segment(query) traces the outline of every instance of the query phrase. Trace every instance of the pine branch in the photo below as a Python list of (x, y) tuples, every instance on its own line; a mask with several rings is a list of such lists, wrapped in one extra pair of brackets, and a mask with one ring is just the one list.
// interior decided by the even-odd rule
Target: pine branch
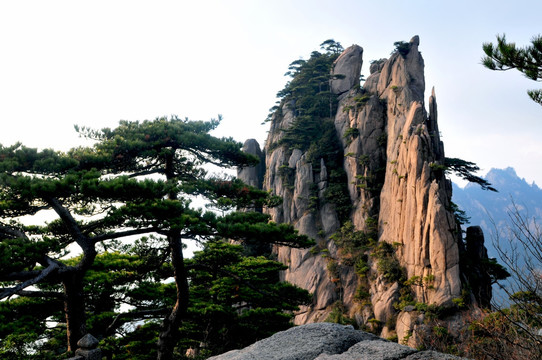
[(107, 336), (111, 335), (116, 329), (123, 325), (127, 321), (122, 321), (127, 319), (132, 320), (140, 318), (144, 318), (149, 315), (158, 316), (167, 314), (169, 310), (168, 308), (159, 308), (161, 309), (144, 310), (118, 314), (113, 320), (111, 324), (107, 328), (105, 332)]
[(154, 232), (160, 233), (160, 229), (155, 227), (148, 228), (143, 228), (124, 231), (118, 232), (114, 232), (98, 235), (91, 238), (91, 241), (95, 244), (102, 241), (115, 239), (118, 238), (136, 235), (144, 234)]
[(59, 264), (55, 262), (51, 259), (47, 259), (48, 267), (40, 271), (36, 277), (30, 279), (23, 282), (12, 288), (4, 289), (0, 294), (0, 300), (5, 298), (16, 294), (21, 291), (27, 287), (38, 283), (49, 276), (60, 268)]
[[(15, 295), (26, 297), (33, 297), (50, 298), (54, 298), (63, 300), (64, 298), (64, 294), (59, 292), (49, 291), (32, 291), (22, 290), (15, 294)], [(7, 290), (3, 288), (2, 288), (1, 290)]]

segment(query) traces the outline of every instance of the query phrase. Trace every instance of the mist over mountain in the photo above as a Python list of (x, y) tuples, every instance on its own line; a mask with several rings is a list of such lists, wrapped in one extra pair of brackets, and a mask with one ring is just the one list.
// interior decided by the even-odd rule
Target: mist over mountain
[(530, 218), (540, 219), (542, 215), (542, 190), (534, 182), (530, 184), (523, 178), (519, 177), (512, 167), (504, 169), (491, 169), (485, 177), (499, 192), (498, 193), (482, 190), (477, 184), (469, 184), (462, 188), (453, 183), (453, 200), (470, 218), (470, 225), (477, 225), (481, 226), (486, 236), (486, 244), (490, 257), (496, 257), (497, 253), (492, 243), (492, 235), (497, 230), (502, 230), (509, 222), (509, 210), (515, 203), (524, 215)]

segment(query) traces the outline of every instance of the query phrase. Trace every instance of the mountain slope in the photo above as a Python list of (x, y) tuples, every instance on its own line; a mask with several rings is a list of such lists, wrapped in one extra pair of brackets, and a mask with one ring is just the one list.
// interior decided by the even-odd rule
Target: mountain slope
[(491, 241), (492, 234), (497, 230), (502, 230), (510, 221), (508, 213), (514, 203), (516, 204), (523, 214), (530, 218), (542, 218), (542, 190), (535, 183), (529, 184), (522, 178), (520, 178), (512, 167), (504, 169), (491, 169), (485, 177), (499, 192), (497, 193), (482, 190), (480, 187), (473, 184), (469, 184), (462, 188), (453, 183), (453, 200), (470, 218), (470, 224), (481, 226), (488, 239), (486, 243), (490, 257), (497, 257), (497, 253)]

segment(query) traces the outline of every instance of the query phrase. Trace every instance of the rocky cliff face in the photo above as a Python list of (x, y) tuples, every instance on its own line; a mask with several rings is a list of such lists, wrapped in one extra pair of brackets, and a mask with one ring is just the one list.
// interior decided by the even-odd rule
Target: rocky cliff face
[[(355, 44), (347, 49), (334, 61), (330, 83), (331, 96), (337, 101), (335, 112), (330, 99), (330, 117), (320, 121), (332, 123), (333, 135), (326, 135), (325, 141), (334, 141), (336, 146), (320, 152), (315, 150), (325, 138), (316, 138), (311, 146), (290, 146), (284, 139), (292, 128), (301, 126), (295, 97), (286, 97), (271, 119), (271, 127), (265, 147), (265, 173), (255, 179), (242, 169), (241, 176), (247, 183), (258, 184), (283, 198), (281, 207), (266, 210), (274, 221), (292, 223), (299, 231), (316, 239), (318, 245), (309, 251), (282, 247), (275, 249), (279, 260), (288, 266), (282, 278), (314, 293), (314, 304), (300, 311), (296, 318), (296, 324), (321, 321), (331, 316), (344, 316), (370, 328), (386, 337), (396, 334), (399, 339), (408, 338), (420, 320), (420, 314), (408, 306), (402, 308), (400, 303), (423, 303), (452, 308), (453, 300), (461, 296), (462, 285), (459, 262), (461, 235), (450, 204), (452, 187), (444, 174), (444, 149), (439, 137), (435, 91), (425, 103), (424, 61), (418, 49), (420, 39), (416, 36), (408, 43), (403, 43), (389, 59), (381, 59), (371, 63), (369, 78), (360, 86), (363, 49)], [(341, 199), (343, 192), (348, 199), (347, 211)], [(336, 162), (331, 154), (339, 155), (340, 161)], [(327, 154), (315, 158), (315, 154)]]

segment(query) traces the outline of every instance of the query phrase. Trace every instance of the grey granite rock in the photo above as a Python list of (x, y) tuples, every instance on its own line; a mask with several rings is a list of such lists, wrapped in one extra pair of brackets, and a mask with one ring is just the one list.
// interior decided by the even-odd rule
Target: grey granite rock
[(254, 187), (258, 188), (262, 187), (263, 178), (265, 170), (265, 159), (262, 151), (261, 151), (259, 143), (254, 139), (247, 139), (244, 144), (242, 150), (246, 153), (256, 156), (260, 161), (257, 165), (249, 167), (239, 168), (237, 172), (237, 177), (247, 184)]
[(389, 360), (402, 359), (411, 354), (417, 352), (414, 349), (392, 342), (381, 340), (376, 340), (362, 341), (354, 345), (346, 352), (341, 354), (331, 355), (323, 354), (317, 357), (316, 360)]
[(418, 352), (410, 355), (405, 358), (404, 360), (434, 360), (432, 359), (439, 360), (456, 360), (465, 359), (463, 358), (447, 354), (440, 353), (433, 351), (421, 351), (423, 352)]
[(420, 352), (412, 348), (382, 339), (371, 334), (356, 330), (351, 326), (347, 326), (331, 323), (314, 323), (296, 327), (277, 333), (266, 339), (257, 342), (252, 345), (240, 350), (235, 350), (210, 358), (214, 360), (397, 360), (401, 359), (410, 360), (457, 360), (462, 359), (457, 357), (432, 351), (424, 351)]
[(81, 338), (77, 343), (77, 344), (80, 348), (87, 349), (93, 349), (97, 347), (99, 343), (99, 342), (95, 337), (90, 334), (87, 334)]
[(331, 86), (333, 94), (341, 94), (346, 92), (353, 88), (354, 86), (359, 85), (359, 78), (363, 61), (362, 62), (363, 48), (357, 45), (353, 45), (348, 48), (336, 59), (332, 73), (335, 75), (340, 75), (341, 78), (331, 80)]
[(277, 333), (272, 336), (243, 349), (231, 351), (221, 355), (209, 358), (215, 360), (313, 360), (319, 355), (324, 353), (331, 354), (339, 354), (347, 350), (352, 346), (360, 341), (367, 340), (376, 339), (376, 336), (355, 330), (352, 326), (346, 326), (330, 323), (314, 323), (296, 327)]

